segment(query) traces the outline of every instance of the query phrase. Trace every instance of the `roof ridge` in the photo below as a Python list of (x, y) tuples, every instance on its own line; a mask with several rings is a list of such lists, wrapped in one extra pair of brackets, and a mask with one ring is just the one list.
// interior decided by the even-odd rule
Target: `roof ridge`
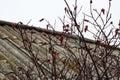
[[(22, 28), (25, 29), (33, 29), (39, 32), (44, 32), (48, 34), (57, 35), (62, 35), (66, 37), (76, 39), (80, 39), (80, 37), (77, 35), (73, 35), (68, 33), (57, 31), (46, 29), (34, 26), (24, 25), (26, 24), (21, 24), (21, 22), (16, 23), (7, 21), (0, 20), (0, 25), (5, 25), (12, 26), (13, 24), (17, 25)], [(83, 39), (88, 43), (96, 44), (96, 42), (94, 40), (86, 38)], [(120, 50), (120, 48), (117, 47), (117, 48), (114, 46), (109, 46), (114, 49)], [(101, 45), (105, 45), (103, 44), (98, 44)], [(81, 39), (82, 39), (83, 38), (81, 38)]]
[[(36, 31), (43, 32), (50, 34), (57, 35), (61, 35), (72, 38), (77, 39), (78, 39), (78, 35), (74, 35), (67, 33), (53, 30), (46, 29), (35, 26), (31, 26), (23, 24), (18, 24), (22, 22), (14, 23), (15, 22), (11, 22), (0, 20), (0, 25), (5, 25), (12, 26), (12, 24), (19, 25), (19, 27), (23, 28), (24, 29), (35, 29)], [(85, 37), (85, 41), (89, 42), (90, 43), (94, 43), (94, 40), (93, 40), (86, 38)]]

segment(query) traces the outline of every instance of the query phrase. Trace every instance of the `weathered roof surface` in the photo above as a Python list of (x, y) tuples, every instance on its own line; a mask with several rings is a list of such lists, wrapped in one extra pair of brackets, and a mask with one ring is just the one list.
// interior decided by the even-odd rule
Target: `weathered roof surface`
[[(58, 58), (60, 59), (64, 58), (65, 54), (66, 53), (70, 52), (69, 49), (76, 54), (80, 52), (78, 51), (79, 47), (78, 36), (74, 35), (72, 35), (60, 32), (53, 31), (39, 28), (32, 26), (31, 26), (20, 24), (13, 23), (4, 21), (0, 21), (0, 72), (1, 76), (3, 73), (4, 75), (10, 72), (15, 70), (16, 67), (21, 66), (30, 66), (30, 60), (26, 54), (28, 54), (28, 50), (27, 52), (26, 49), (23, 48), (24, 46), (22, 41), (21, 36), (18, 29), (15, 29), (11, 26), (16, 25), (20, 26), (15, 28), (17, 28), (21, 27), (23, 29), (27, 32), (29, 33), (30, 30), (32, 30), (36, 33), (34, 35), (33, 33), (32, 39), (36, 41), (32, 44), (32, 49), (35, 54), (37, 54), (40, 59), (46, 59), (46, 55), (47, 55), (49, 59), (49, 53), (50, 45), (48, 45), (48, 41), (49, 43), (50, 41), (53, 46), (55, 51), (61, 55), (62, 56)], [(88, 44), (91, 47), (96, 44), (93, 40), (85, 39), (85, 40)], [(67, 47), (61, 45), (60, 37), (63, 36), (64, 36), (65, 40), (64, 38), (63, 44), (66, 44)], [(49, 70), (46, 66), (46, 64), (45, 63), (43, 67), (49, 74)], [(117, 47), (115, 53), (119, 54), (120, 53), (120, 49), (118, 48)], [(30, 36), (30, 34), (26, 35), (29, 36)], [(67, 48), (68, 46), (69, 48), (68, 50)], [(63, 64), (62, 63), (58, 63), (61, 64)], [(56, 44), (58, 45), (53, 45)], [(62, 62), (62, 60), (60, 61)]]

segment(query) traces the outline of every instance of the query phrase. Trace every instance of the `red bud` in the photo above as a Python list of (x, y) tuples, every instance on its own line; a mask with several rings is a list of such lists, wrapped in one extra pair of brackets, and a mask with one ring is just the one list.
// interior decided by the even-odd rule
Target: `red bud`
[(84, 20), (85, 22), (89, 22), (89, 20), (85, 19)]
[(92, 0), (90, 0), (90, 4), (94, 3), (92, 1)]
[(41, 22), (45, 19), (43, 18), (39, 20)]
[(102, 7), (101, 11), (104, 15), (105, 13), (105, 9), (103, 8)]
[(100, 40), (97, 40), (96, 43), (99, 44), (103, 41)]
[(30, 32), (32, 34), (36, 33), (35, 32), (34, 29), (31, 29)]
[(59, 39), (62, 43), (64, 39), (64, 36), (62, 34)]
[(43, 34), (44, 36), (48, 36), (47, 35), (44, 31)]
[(85, 33), (88, 29), (88, 25), (86, 25), (84, 29)]
[(105, 54), (102, 52), (98, 54), (100, 57), (101, 57)]
[(17, 25), (14, 23), (12, 23), (11, 26), (13, 28)]

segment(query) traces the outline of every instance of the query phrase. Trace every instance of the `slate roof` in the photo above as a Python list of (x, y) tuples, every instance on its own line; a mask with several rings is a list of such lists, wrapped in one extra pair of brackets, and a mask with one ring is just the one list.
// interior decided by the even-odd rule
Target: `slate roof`
[[(61, 57), (63, 57), (66, 55), (64, 54), (68, 52), (68, 49), (61, 45), (60, 36), (64, 36), (65, 40), (67, 40), (67, 42), (63, 41), (63, 44), (67, 44), (66, 45), (72, 52), (76, 52), (77, 55), (78, 51), (78, 47), (79, 49), (78, 40), (78, 36), (74, 35), (71, 35), (66, 33), (60, 32), (45, 29), (37, 28), (39, 27), (30, 26), (22, 24), (12, 23), (13, 22), (1, 21), (0, 19), (0, 77), (1, 75), (3, 76), (8, 73), (15, 69), (17, 65), (18, 66), (22, 66), (20, 65), (26, 66), (30, 66), (30, 60), (26, 54), (28, 54), (28, 53), (23, 47), (23, 43), (18, 30), (16, 29), (14, 30), (12, 26), (14, 25), (14, 24), (19, 26), (18, 28), (20, 27), (25, 30), (29, 32), (29, 30), (34, 30), (35, 34), (33, 34), (33, 39), (37, 40), (36, 41), (33, 45), (32, 50), (33, 48), (33, 52), (38, 53), (39, 58), (44, 60), (46, 56), (47, 53), (49, 53), (49, 45), (47, 44), (51, 38), (51, 42), (53, 45), (56, 44), (58, 44), (53, 47), (55, 48), (53, 49), (59, 53), (60, 53)], [(85, 39), (85, 40), (88, 44), (91, 47), (96, 44), (95, 41), (89, 39)], [(116, 49), (115, 52), (116, 54), (120, 54), (120, 49), (118, 48), (114, 48)], [(46, 64), (42, 67), (46, 69), (44, 70), (49, 73), (49, 69), (46, 66)], [(46, 45), (44, 45), (44, 42), (46, 42)], [(48, 36), (45, 36), (46, 35)]]

